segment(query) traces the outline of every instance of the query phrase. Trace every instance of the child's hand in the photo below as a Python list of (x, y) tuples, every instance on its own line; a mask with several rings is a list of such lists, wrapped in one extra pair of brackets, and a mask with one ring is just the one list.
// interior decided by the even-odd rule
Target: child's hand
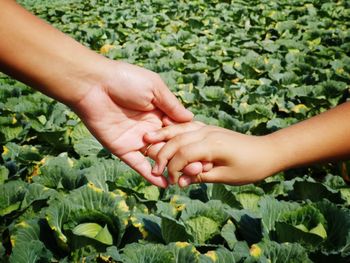
[[(191, 176), (196, 176), (200, 173), (208, 171), (213, 167), (212, 163), (204, 162), (194, 162), (185, 166), (182, 171), (183, 174)], [(163, 141), (158, 141), (156, 137), (150, 139), (150, 141), (147, 140), (147, 136), (145, 136), (145, 142), (149, 143), (149, 145), (144, 147), (141, 151), (151, 158), (155, 160), (157, 159), (157, 154), (166, 143)], [(182, 133), (192, 131), (199, 129), (205, 125), (199, 122), (194, 122), (190, 125), (180, 126), (179, 129)], [(177, 123), (171, 120), (167, 117), (163, 117), (162, 122), (163, 120), (163, 125), (167, 126), (172, 125), (178, 125), (181, 123)], [(161, 176), (165, 168), (165, 166), (160, 170), (156, 165), (152, 171), (153, 175)], [(170, 133), (168, 140), (173, 137)], [(155, 144), (154, 141), (157, 141)], [(156, 133), (153, 134), (156, 135)]]
[[(218, 127), (209, 126), (196, 122), (181, 124), (166, 127), (152, 133), (147, 134), (144, 139), (149, 143), (155, 143), (163, 141), (168, 141), (159, 151), (155, 158), (156, 164), (152, 173), (161, 174), (167, 165), (170, 183), (174, 184), (177, 183), (182, 187), (186, 186), (192, 183), (199, 183), (203, 182), (210, 183), (243, 184), (255, 182), (260, 180), (279, 171), (275, 164), (278, 153), (269, 137), (267, 136), (256, 137), (242, 134)], [(183, 170), (189, 163), (200, 162), (214, 166), (208, 171), (204, 171), (195, 176), (183, 173)]]

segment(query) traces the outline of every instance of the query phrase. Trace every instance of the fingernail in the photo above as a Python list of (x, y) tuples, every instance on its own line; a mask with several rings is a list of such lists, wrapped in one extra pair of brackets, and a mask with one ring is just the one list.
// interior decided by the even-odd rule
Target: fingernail
[(191, 183), (191, 179), (189, 178), (183, 178), (183, 179), (179, 181), (179, 184), (181, 188), (183, 188), (189, 186)]

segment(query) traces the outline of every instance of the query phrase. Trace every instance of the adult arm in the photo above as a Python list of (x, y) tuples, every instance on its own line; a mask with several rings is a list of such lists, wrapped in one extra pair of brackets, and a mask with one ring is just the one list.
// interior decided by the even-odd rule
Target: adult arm
[(164, 188), (167, 184), (165, 178), (152, 176), (150, 165), (140, 151), (147, 144), (142, 140), (145, 133), (162, 127), (161, 119), (165, 115), (178, 122), (190, 121), (194, 115), (182, 106), (156, 73), (130, 64), (110, 60), (92, 51), (33, 15), (12, 0), (0, 0), (0, 70), (44, 93), (66, 104), (76, 112), (92, 133), (105, 147), (118, 156), (151, 182)]

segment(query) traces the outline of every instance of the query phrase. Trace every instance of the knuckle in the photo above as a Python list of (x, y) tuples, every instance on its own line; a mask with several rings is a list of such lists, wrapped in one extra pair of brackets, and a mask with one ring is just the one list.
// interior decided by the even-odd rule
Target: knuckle
[(176, 136), (173, 138), (172, 139), (172, 143), (176, 145), (178, 145), (183, 141), (183, 137), (185, 136), (181, 135), (180, 136)]
[(165, 152), (161, 150), (160, 153), (159, 151), (156, 157), (156, 161), (160, 162), (161, 163), (167, 160), (166, 157)]
[(167, 127), (162, 129), (160, 134), (162, 138), (168, 138), (170, 135), (170, 129)]
[(177, 155), (179, 159), (183, 159), (186, 158), (187, 154), (187, 150), (183, 148), (182, 148), (177, 151)]

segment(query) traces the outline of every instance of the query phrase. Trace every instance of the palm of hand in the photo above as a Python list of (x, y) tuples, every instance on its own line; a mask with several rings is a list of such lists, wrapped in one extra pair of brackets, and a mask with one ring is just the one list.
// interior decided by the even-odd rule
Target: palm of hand
[(91, 132), (107, 149), (120, 158), (149, 181), (153, 184), (162, 187), (166, 187), (167, 183), (166, 178), (159, 176), (153, 176), (151, 172), (152, 166), (139, 150), (147, 144), (142, 140), (145, 133), (157, 130), (162, 127), (162, 114), (159, 110), (146, 111), (130, 110), (118, 105), (105, 91), (100, 88), (92, 88), (82, 101), (75, 106), (75, 110)]

